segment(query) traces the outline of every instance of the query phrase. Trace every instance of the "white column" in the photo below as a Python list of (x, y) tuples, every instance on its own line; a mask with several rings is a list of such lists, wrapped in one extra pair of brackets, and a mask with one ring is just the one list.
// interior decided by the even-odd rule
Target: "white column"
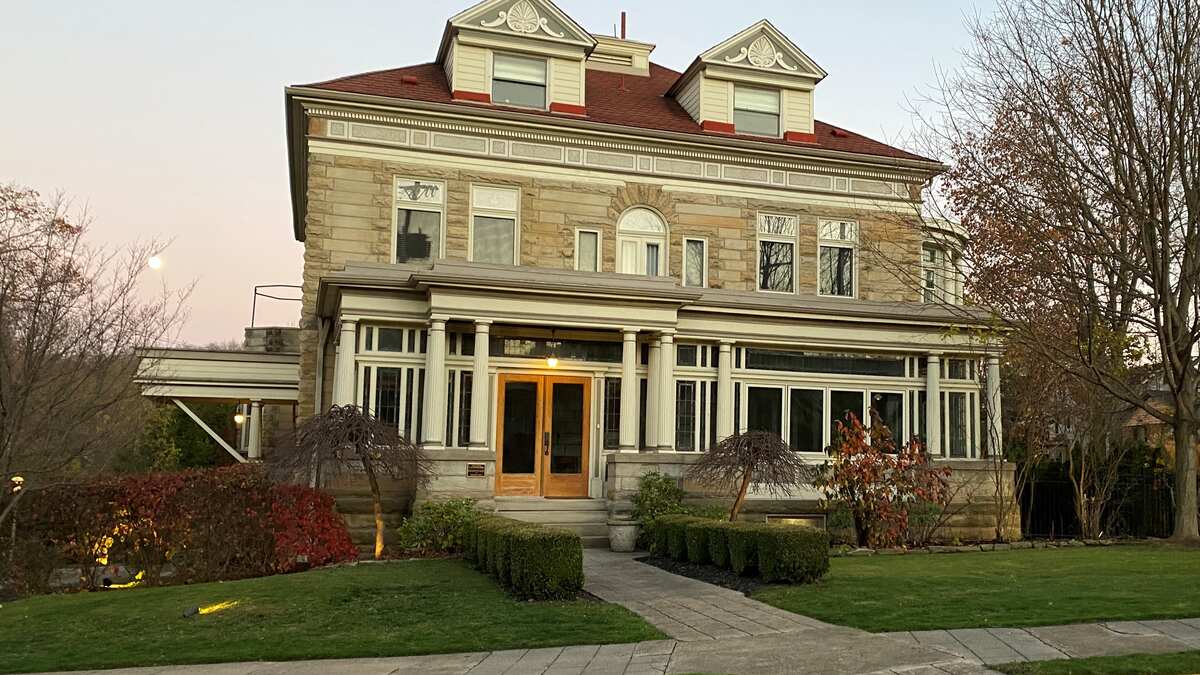
[(661, 340), (653, 339), (649, 344), (647, 370), (647, 393), (645, 447), (653, 449), (657, 447), (659, 437), (659, 408), (662, 396), (661, 385)]
[(250, 412), (247, 451), (247, 457), (251, 460), (257, 460), (261, 458), (261, 435), (262, 431), (261, 408), (261, 401), (257, 400), (252, 400), (250, 406)]
[(445, 341), (445, 329), (446, 317), (432, 317), (429, 326), (426, 357), (424, 406), (421, 445), (432, 448), (444, 447), (446, 403)]
[(937, 455), (942, 453), (941, 439), (942, 423), (940, 408), (940, 366), (941, 354), (937, 352), (931, 352), (927, 355), (926, 398), (926, 434), (927, 452)]
[(636, 452), (638, 428), (638, 400), (639, 390), (636, 372), (637, 350), (637, 329), (622, 329), (623, 343), (620, 400), (619, 449), (624, 452)]
[(733, 343), (729, 341), (722, 341), (719, 345), (718, 364), (717, 407), (716, 434), (718, 442), (734, 433), (733, 404), (732, 361), (732, 349)]
[(356, 320), (342, 319), (340, 325), (340, 335), (335, 360), (335, 369), (333, 399), (332, 404), (341, 406), (355, 404), (355, 364), (356, 342)]
[(675, 433), (676, 425), (675, 414), (676, 392), (674, 373), (676, 360), (674, 338), (674, 333), (663, 331), (661, 338), (659, 400), (658, 447), (659, 451), (670, 451), (675, 449)]
[(488, 374), (490, 321), (478, 320), (475, 324), (475, 335), (472, 377), (470, 434), (470, 448), (483, 448), (487, 447), (488, 432), (490, 383)]
[(987, 423), (986, 427), (987, 439), (986, 443), (989, 453), (995, 456), (1002, 456), (1002, 440), (1001, 395), (1000, 368), (1000, 360), (998, 355), (992, 355), (987, 358), (987, 370), (986, 393), (988, 409)]

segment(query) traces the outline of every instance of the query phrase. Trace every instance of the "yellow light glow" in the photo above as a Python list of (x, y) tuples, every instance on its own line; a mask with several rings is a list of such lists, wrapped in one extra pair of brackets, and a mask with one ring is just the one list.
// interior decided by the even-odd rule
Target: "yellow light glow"
[(141, 585), (144, 577), (144, 571), (139, 571), (132, 581), (121, 584), (113, 584), (108, 588), (115, 589), (119, 589), (132, 588)]
[(558, 359), (555, 357), (548, 357), (546, 361), (548, 367), (553, 368), (557, 367), (558, 363)]
[(239, 601), (224, 601), (222, 602), (213, 604), (202, 607), (199, 608), (199, 615), (206, 615), (211, 614), (236, 607), (239, 603)]
[(234, 418), (235, 424), (240, 425), (244, 423), (245, 419), (245, 415), (241, 413), (235, 413)]
[(149, 268), (153, 270), (157, 270), (161, 268), (163, 264), (162, 260), (158, 255), (149, 257), (147, 263)]

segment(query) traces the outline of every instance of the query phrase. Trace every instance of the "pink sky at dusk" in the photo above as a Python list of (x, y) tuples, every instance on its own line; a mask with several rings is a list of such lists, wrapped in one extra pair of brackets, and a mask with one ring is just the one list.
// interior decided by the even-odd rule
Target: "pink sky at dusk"
[[(433, 60), (445, 20), (472, 2), (384, 2), (5, 2), (0, 34), (0, 182), (28, 185), (49, 195), (62, 191), (91, 214), (93, 242), (117, 246), (138, 239), (171, 240), (158, 273), (170, 287), (196, 283), (181, 341), (192, 344), (239, 340), (250, 317), (253, 284), (299, 284), (303, 249), (291, 232), (284, 131), (283, 86)], [(768, 18), (831, 74), (816, 90), (817, 118), (887, 141), (894, 141), (912, 124), (903, 101), (934, 80), (935, 66), (954, 67), (967, 43), (963, 16), (990, 9), (987, 1), (885, 3), (851, 0), (840, 3), (665, 1), (654, 3), (564, 0), (558, 4), (591, 32), (611, 33), (622, 9), (629, 11), (629, 38), (658, 44), (652, 60), (680, 71), (700, 52), (760, 18)], [(258, 325), (296, 325), (299, 303), (259, 301)]]

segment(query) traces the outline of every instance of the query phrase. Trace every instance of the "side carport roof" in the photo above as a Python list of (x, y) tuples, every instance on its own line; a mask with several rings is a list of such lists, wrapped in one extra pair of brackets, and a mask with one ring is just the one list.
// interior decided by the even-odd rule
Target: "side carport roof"
[(146, 397), (224, 401), (243, 401), (258, 400), (264, 403), (294, 403), (298, 400), (300, 355), (296, 353), (155, 348), (138, 349), (139, 365), (135, 380)]

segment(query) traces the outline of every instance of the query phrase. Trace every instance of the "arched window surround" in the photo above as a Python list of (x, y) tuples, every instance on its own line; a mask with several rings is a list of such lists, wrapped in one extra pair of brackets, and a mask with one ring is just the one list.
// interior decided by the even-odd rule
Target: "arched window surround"
[(655, 276), (668, 276), (669, 227), (666, 220), (658, 210), (644, 205), (637, 205), (626, 209), (617, 220), (616, 250), (617, 264), (617, 271), (621, 273)]

